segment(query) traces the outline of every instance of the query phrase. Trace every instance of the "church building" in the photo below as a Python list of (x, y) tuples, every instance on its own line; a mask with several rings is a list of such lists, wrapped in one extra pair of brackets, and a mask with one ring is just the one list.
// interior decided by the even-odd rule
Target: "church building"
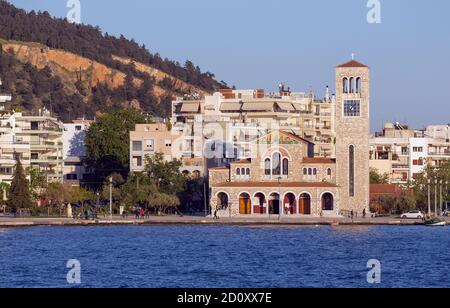
[(352, 211), (360, 216), (363, 211), (369, 212), (369, 156), (370, 100), (370, 68), (354, 60), (352, 60), (336, 68), (336, 93), (334, 121), (335, 144), (335, 158), (315, 157), (313, 141), (286, 130), (274, 130), (253, 140), (251, 146), (252, 158), (230, 162), (227, 166), (209, 169), (209, 177), (211, 208), (213, 212), (217, 210), (220, 216), (254, 216), (263, 215), (296, 216), (301, 215), (334, 217), (348, 214)]

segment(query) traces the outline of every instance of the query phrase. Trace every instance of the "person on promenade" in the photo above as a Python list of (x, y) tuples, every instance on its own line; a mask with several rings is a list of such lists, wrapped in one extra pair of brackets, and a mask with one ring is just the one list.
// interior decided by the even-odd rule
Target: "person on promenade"
[(364, 209), (363, 212), (363, 217), (365, 220), (366, 216), (366, 209)]
[(351, 214), (351, 219), (354, 220), (354, 212), (352, 209)]

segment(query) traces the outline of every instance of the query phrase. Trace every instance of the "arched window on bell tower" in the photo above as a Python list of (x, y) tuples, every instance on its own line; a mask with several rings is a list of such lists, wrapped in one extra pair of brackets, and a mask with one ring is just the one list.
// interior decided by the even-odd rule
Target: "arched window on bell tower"
[(350, 197), (354, 197), (355, 195), (355, 146), (351, 145), (349, 147), (349, 193)]
[(352, 76), (349, 80), (349, 93), (353, 94), (354, 92), (355, 94), (355, 80)]
[(357, 94), (361, 94), (361, 78), (359, 77), (357, 78), (356, 79), (356, 92)]
[(347, 77), (346, 76), (343, 80), (343, 93), (347, 94), (348, 92), (349, 94), (349, 81)]

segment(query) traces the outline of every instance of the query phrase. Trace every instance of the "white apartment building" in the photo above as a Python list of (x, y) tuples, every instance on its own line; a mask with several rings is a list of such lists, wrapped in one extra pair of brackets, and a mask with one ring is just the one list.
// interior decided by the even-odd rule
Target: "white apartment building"
[(35, 168), (47, 174), (47, 179), (51, 182), (63, 180), (63, 139), (62, 141), (63, 128), (62, 124), (45, 109), (35, 114), (28, 114), (20, 112), (8, 111), (4, 111), (0, 112), (0, 181), (10, 182), (12, 180), (13, 170), (15, 163), (14, 155), (19, 155), (24, 168)]
[(63, 149), (64, 171), (64, 180), (66, 183), (70, 183), (74, 185), (78, 185), (86, 178), (87, 170), (84, 162), (85, 154), (85, 138), (86, 132), (92, 123), (92, 121), (82, 119), (78, 120), (74, 120), (72, 123), (67, 123), (63, 124), (64, 129), (63, 134)]
[(370, 166), (375, 169), (381, 174), (388, 174), (391, 182), (397, 184), (404, 184), (414, 180), (414, 178), (425, 170), (427, 166), (437, 167), (445, 160), (450, 160), (450, 141), (447, 137), (447, 126), (443, 125), (428, 126), (426, 130), (420, 130), (406, 129), (397, 124), (387, 123), (382, 133), (371, 138), (370, 145)]

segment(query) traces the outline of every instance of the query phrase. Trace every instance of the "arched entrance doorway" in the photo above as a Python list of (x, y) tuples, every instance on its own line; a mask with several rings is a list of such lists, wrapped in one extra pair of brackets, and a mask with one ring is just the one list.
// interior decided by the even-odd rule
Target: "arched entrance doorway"
[(250, 195), (246, 193), (242, 193), (239, 198), (239, 206), (240, 210), (239, 211), (241, 215), (250, 215), (251, 213), (251, 200)]
[(262, 193), (259, 193), (255, 194), (255, 199), (256, 203), (254, 206), (254, 214), (266, 214), (266, 198), (264, 194)]
[(304, 215), (311, 215), (311, 197), (309, 194), (305, 193), (304, 193), (302, 194), (301, 194), (299, 202), (299, 214)]
[(229, 204), (228, 195), (222, 192), (218, 194), (217, 200), (217, 204), (218, 210), (225, 210), (227, 209)]
[(334, 209), (334, 198), (332, 194), (330, 193), (324, 193), (322, 197), (322, 210), (325, 211), (333, 211)]
[(274, 193), (270, 195), (269, 202), (269, 214), (277, 215), (281, 214), (280, 209), (280, 196), (278, 193)]
[(285, 214), (291, 215), (295, 215), (297, 211), (297, 204), (295, 195), (291, 193), (287, 193), (289, 194), (286, 194), (284, 200), (284, 204)]

